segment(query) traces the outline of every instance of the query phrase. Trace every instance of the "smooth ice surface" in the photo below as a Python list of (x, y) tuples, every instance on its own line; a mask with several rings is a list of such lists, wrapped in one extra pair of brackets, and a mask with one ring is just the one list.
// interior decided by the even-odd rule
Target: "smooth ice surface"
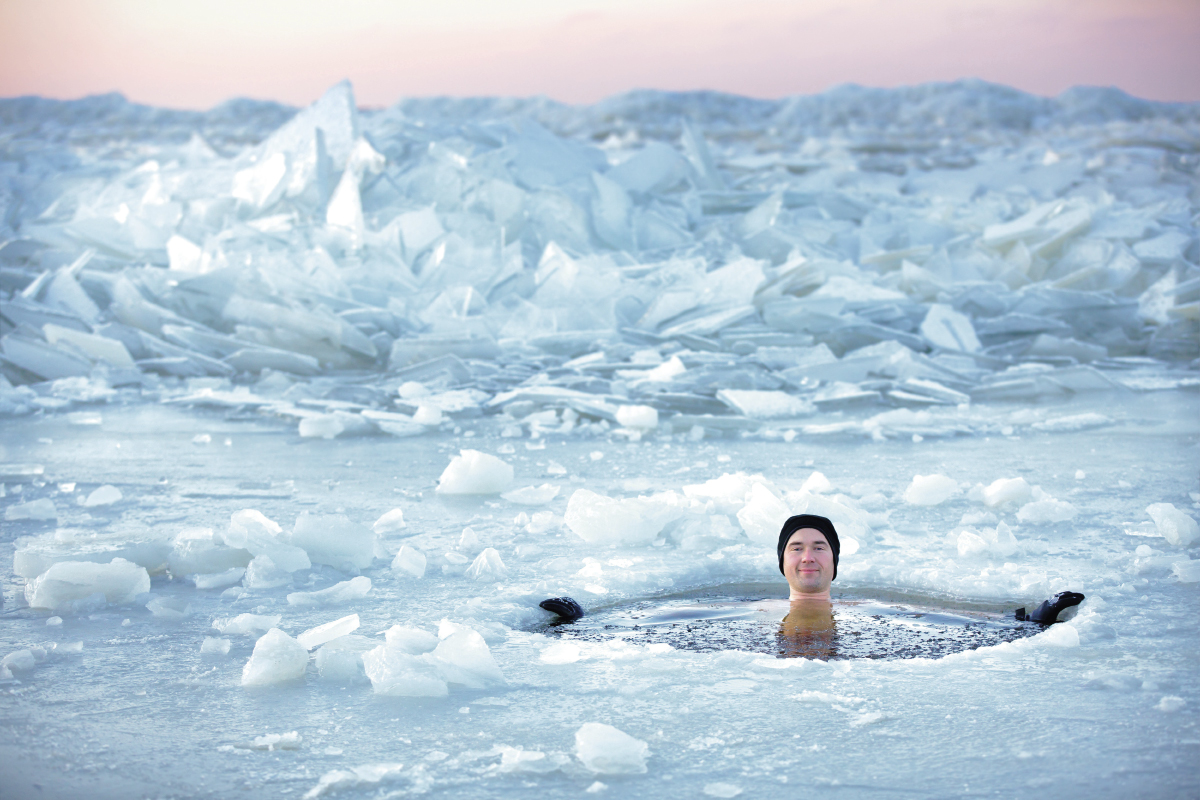
[[(885, 799), (908, 793), (1107, 798), (1195, 795), (1199, 559), (1196, 546), (1200, 334), (1194, 106), (1150, 103), (1096, 88), (1041, 99), (977, 81), (889, 90), (850, 88), (780, 101), (644, 91), (578, 109), (543, 100), (416, 100), (360, 112), (346, 83), (306, 110), (241, 100), (201, 114), (139, 107), (112, 96), (69, 102), (0, 100), (0, 563), (4, 564), (0, 657), (20, 652), (0, 673), (0, 784), (18, 796), (430, 796), (555, 798), (584, 793), (681, 798), (826, 793)], [(1063, 588), (1088, 595), (1072, 620), (1020, 641), (933, 660), (830, 663), (731, 651), (691, 652), (606, 635), (592, 643), (547, 637), (540, 599), (571, 595), (589, 612), (737, 585), (782, 598), (774, 546), (781, 519), (802, 511), (830, 515), (843, 539), (837, 590), (936, 607), (1028, 608)], [(598, 776), (577, 754), (575, 733), (595, 722), (645, 743), (644, 772)], [(242, 674), (270, 630), (293, 679), (244, 688)], [(309, 650), (288, 638), (356, 614), (360, 627)], [(43, 576), (112, 567), (131, 577), (54, 583)], [(61, 610), (29, 606), (27, 587), (73, 599)], [(105, 485), (122, 493), (113, 504), (85, 505)]]

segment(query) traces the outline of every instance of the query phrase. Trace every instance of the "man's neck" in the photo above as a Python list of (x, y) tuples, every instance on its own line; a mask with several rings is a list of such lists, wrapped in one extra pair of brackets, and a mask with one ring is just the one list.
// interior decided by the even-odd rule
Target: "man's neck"
[(790, 593), (789, 600), (792, 602), (800, 602), (815, 601), (829, 603), (831, 598), (829, 589), (819, 593), (805, 593), (799, 592), (793, 589)]

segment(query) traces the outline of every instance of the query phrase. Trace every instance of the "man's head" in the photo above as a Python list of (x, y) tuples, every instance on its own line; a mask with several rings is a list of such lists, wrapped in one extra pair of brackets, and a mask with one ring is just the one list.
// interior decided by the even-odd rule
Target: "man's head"
[(790, 517), (781, 530), (777, 547), (780, 571), (788, 581), (793, 598), (815, 595), (827, 595), (832, 580), (836, 578), (841, 543), (831, 521), (825, 517), (807, 514)]

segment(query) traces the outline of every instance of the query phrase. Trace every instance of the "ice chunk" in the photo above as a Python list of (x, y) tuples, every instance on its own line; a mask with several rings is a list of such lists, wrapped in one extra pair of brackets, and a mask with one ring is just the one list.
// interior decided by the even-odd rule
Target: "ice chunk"
[(703, 789), (703, 793), (709, 796), (719, 798), (732, 798), (743, 794), (743, 789), (733, 784), (721, 782), (706, 783)]
[(362, 765), (351, 770), (337, 769), (324, 773), (316, 785), (303, 795), (302, 800), (315, 800), (336, 790), (364, 786), (374, 785), (397, 778), (402, 774), (403, 764), (390, 764), (378, 763)]
[(20, 673), (32, 671), (36, 666), (37, 661), (33, 653), (30, 649), (20, 649), (7, 654), (0, 662), (0, 668), (8, 670), (11, 672)]
[(467, 449), (455, 456), (440, 477), (436, 492), (443, 494), (458, 495), (499, 494), (508, 488), (514, 480), (513, 468), (497, 457), (474, 450)]
[(73, 605), (96, 598), (102, 604), (124, 605), (134, 602), (137, 596), (150, 590), (150, 579), (146, 569), (121, 558), (114, 558), (109, 564), (75, 561), (64, 561), (54, 564), (44, 573), (25, 586), (25, 597), (29, 607), (71, 612)]
[(1017, 519), (1024, 523), (1053, 523), (1066, 521), (1074, 517), (1079, 512), (1071, 503), (1050, 497), (1044, 497), (1022, 505), (1017, 514)]
[[(187, 528), (176, 534), (171, 541), (171, 549), (168, 560), (170, 570), (175, 576), (194, 575), (216, 575), (237, 569), (244, 569), (249, 563), (252, 556), (249, 551), (221, 544), (222, 539), (217, 539), (210, 528)], [(240, 574), (231, 583), (240, 580)]]
[(1182, 561), (1177, 561), (1172, 564), (1172, 572), (1179, 582), (1191, 584), (1200, 582), (1200, 560), (1186, 560)]
[[(280, 539), (282, 531), (279, 525), (255, 509), (244, 509), (231, 515), (230, 526), (222, 537), (224, 543), (232, 547), (246, 550), (256, 557), (267, 557), (276, 569), (289, 573), (312, 567), (309, 555), (300, 547), (288, 543)], [(265, 570), (266, 562), (260, 562), (259, 571)]]
[(372, 530), (377, 534), (394, 533), (406, 527), (403, 511), (399, 508), (394, 508), (379, 517), (373, 525)]
[(982, 490), (982, 497), (984, 504), (991, 508), (1006, 504), (1024, 503), (1031, 499), (1033, 491), (1023, 477), (1005, 479), (998, 479)]
[(314, 564), (325, 564), (345, 572), (353, 573), (369, 566), (374, 559), (377, 537), (373, 531), (353, 522), (343, 515), (318, 515), (303, 511), (298, 517), (289, 538), (290, 545), (303, 549)]
[(394, 625), (385, 632), (385, 639), (388, 646), (396, 648), (405, 653), (416, 655), (431, 652), (436, 648), (440, 640), (435, 634), (416, 628), (400, 625)]
[(150, 611), (154, 617), (164, 621), (175, 622), (183, 620), (192, 613), (191, 606), (185, 600), (180, 598), (155, 597), (146, 604), (146, 608)]
[(981, 350), (981, 345), (969, 318), (947, 305), (935, 303), (930, 308), (920, 327), (921, 334), (932, 344), (937, 347), (950, 350), (969, 352), (977, 352)]
[(482, 581), (500, 581), (508, 577), (508, 571), (499, 554), (494, 548), (489, 547), (484, 549), (475, 559), (466, 572), (466, 577)]
[(298, 750), (303, 739), (297, 731), (291, 731), (281, 734), (268, 734), (255, 737), (250, 745), (250, 749), (273, 751), (278, 750)]
[(958, 482), (942, 474), (924, 475), (918, 475), (913, 476), (912, 481), (903, 494), (903, 499), (907, 504), (926, 506), (938, 505), (947, 500), (959, 492)]
[(737, 518), (742, 528), (753, 542), (765, 546), (776, 544), (783, 524), (791, 515), (791, 510), (785, 502), (761, 483), (754, 483), (744, 506), (737, 514)]
[(782, 391), (774, 390), (746, 390), (722, 389), (716, 393), (717, 398), (739, 413), (754, 419), (791, 418), (810, 415), (815, 411), (814, 406), (808, 401)]
[(986, 552), (988, 548), (988, 543), (984, 538), (974, 531), (967, 530), (959, 533), (957, 540), (957, 550), (960, 556), (968, 557), (981, 554)]
[(617, 422), (624, 427), (637, 430), (649, 430), (655, 428), (658, 424), (658, 411), (653, 407), (641, 405), (621, 405), (616, 412)]
[(558, 496), (561, 487), (543, 483), (540, 487), (529, 486), (503, 493), (501, 496), (504, 500), (521, 505), (539, 506), (548, 503)]
[(200, 653), (203, 655), (216, 655), (223, 656), (229, 653), (231, 646), (231, 640), (224, 638), (210, 637), (206, 636), (201, 644)]
[(362, 659), (363, 654), (375, 647), (377, 642), (367, 637), (355, 635), (346, 635), (330, 641), (318, 648), (314, 660), (320, 677), (325, 680), (347, 682), (355, 682), (365, 677)]
[(248, 687), (258, 687), (299, 680), (303, 679), (309, 659), (308, 650), (293, 638), (277, 628), (273, 628), (256, 641), (252, 654), (243, 669), (241, 684)]
[(291, 572), (279, 567), (270, 556), (263, 554), (254, 557), (246, 568), (243, 578), (244, 585), (251, 589), (269, 589), (289, 585), (293, 582)]
[(631, 545), (648, 544), (653, 541), (670, 517), (655, 512), (641, 499), (618, 500), (584, 489), (577, 489), (569, 499), (564, 519), (567, 525), (573, 532), (589, 543), (615, 545), (620, 544)]
[(84, 507), (98, 507), (111, 505), (121, 500), (123, 496), (120, 490), (111, 485), (105, 485), (98, 488), (89, 494), (84, 503)]
[(41, 498), (29, 502), (10, 505), (5, 511), (5, 517), (6, 521), (30, 520), (43, 521), (57, 518), (57, 510), (53, 501), (48, 498)]
[(242, 581), (247, 570), (244, 568), (234, 567), (218, 573), (200, 574), (194, 574), (189, 577), (198, 589), (212, 589), (230, 586)]
[(1195, 519), (1177, 508), (1172, 503), (1154, 503), (1147, 507), (1146, 512), (1154, 522), (1157, 530), (1166, 540), (1170, 544), (1177, 547), (1189, 547), (1200, 539), (1200, 528)]
[(396, 220), (405, 254), (410, 260), (419, 255), (431, 245), (445, 234), (445, 230), (437, 216), (433, 207), (427, 207), (419, 210), (407, 212), (398, 216)]
[(277, 626), (281, 619), (281, 615), (260, 615), (244, 613), (231, 618), (217, 618), (212, 621), (211, 626), (214, 630), (227, 635), (257, 635)]
[(371, 591), (372, 583), (370, 579), (364, 576), (359, 576), (349, 580), (341, 582), (322, 590), (313, 592), (295, 592), (287, 595), (288, 603), (295, 606), (312, 607), (339, 605), (363, 598)]
[(449, 690), (447, 682), (441, 678), (435, 665), (425, 658), (407, 653), (397, 647), (386, 644), (377, 647), (361, 655), (366, 675), (371, 682), (375, 693), (392, 696), (419, 697), (426, 696), (439, 697), (446, 696)]
[(103, 336), (88, 333), (48, 323), (42, 327), (49, 344), (65, 342), (95, 361), (102, 361), (119, 368), (134, 368), (136, 365), (125, 346), (121, 341)]
[(586, 769), (598, 774), (638, 774), (647, 772), (646, 758), (650, 754), (647, 743), (607, 724), (591, 722), (581, 726), (575, 734), (575, 753)]
[(427, 561), (424, 554), (418, 549), (408, 545), (403, 545), (391, 563), (391, 570), (399, 576), (418, 578), (424, 577)]
[(830, 492), (834, 489), (833, 485), (824, 474), (819, 471), (814, 471), (806, 479), (800, 488), (800, 492), (807, 492), (815, 494), (822, 494)]
[(430, 663), (435, 665), (440, 677), (450, 684), (459, 684), (468, 688), (481, 689), (502, 685), (506, 682), (483, 637), (472, 628), (443, 620), (439, 627), (439, 644), (427, 657)]
[(359, 627), (360, 623), (358, 614), (354, 614), (314, 627), (303, 632), (296, 637), (297, 641), (309, 651), (316, 647), (337, 638), (351, 633)]

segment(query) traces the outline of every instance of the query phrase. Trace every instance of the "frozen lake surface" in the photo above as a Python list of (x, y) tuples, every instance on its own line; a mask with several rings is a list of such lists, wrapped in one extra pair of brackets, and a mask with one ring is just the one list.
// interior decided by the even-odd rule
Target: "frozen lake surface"
[[(345, 84), (305, 111), (245, 101), (202, 114), (139, 108), (117, 98), (0, 100), (0, 490), (3, 592), (0, 619), (0, 780), (3, 797), (635, 797), (896, 796), (1177, 797), (1200, 794), (1200, 558), (1200, 247), (1196, 239), (1200, 110), (1087, 89), (1044, 100), (992, 85), (965, 83), (889, 91), (850, 89), (776, 102), (643, 92), (576, 109), (542, 101), (414, 101), (359, 113)], [(604, 619), (716, 597), (786, 598), (773, 547), (784, 518), (803, 511), (831, 517), (843, 541), (835, 593), (873, 603), (932, 606), (1014, 632), (994, 616), (1068, 588), (1088, 596), (1073, 619), (1042, 631), (936, 658), (818, 658), (603, 629)], [(565, 594), (582, 603), (597, 635), (566, 635), (537, 602)], [(864, 611), (844, 630), (872, 631)]]

